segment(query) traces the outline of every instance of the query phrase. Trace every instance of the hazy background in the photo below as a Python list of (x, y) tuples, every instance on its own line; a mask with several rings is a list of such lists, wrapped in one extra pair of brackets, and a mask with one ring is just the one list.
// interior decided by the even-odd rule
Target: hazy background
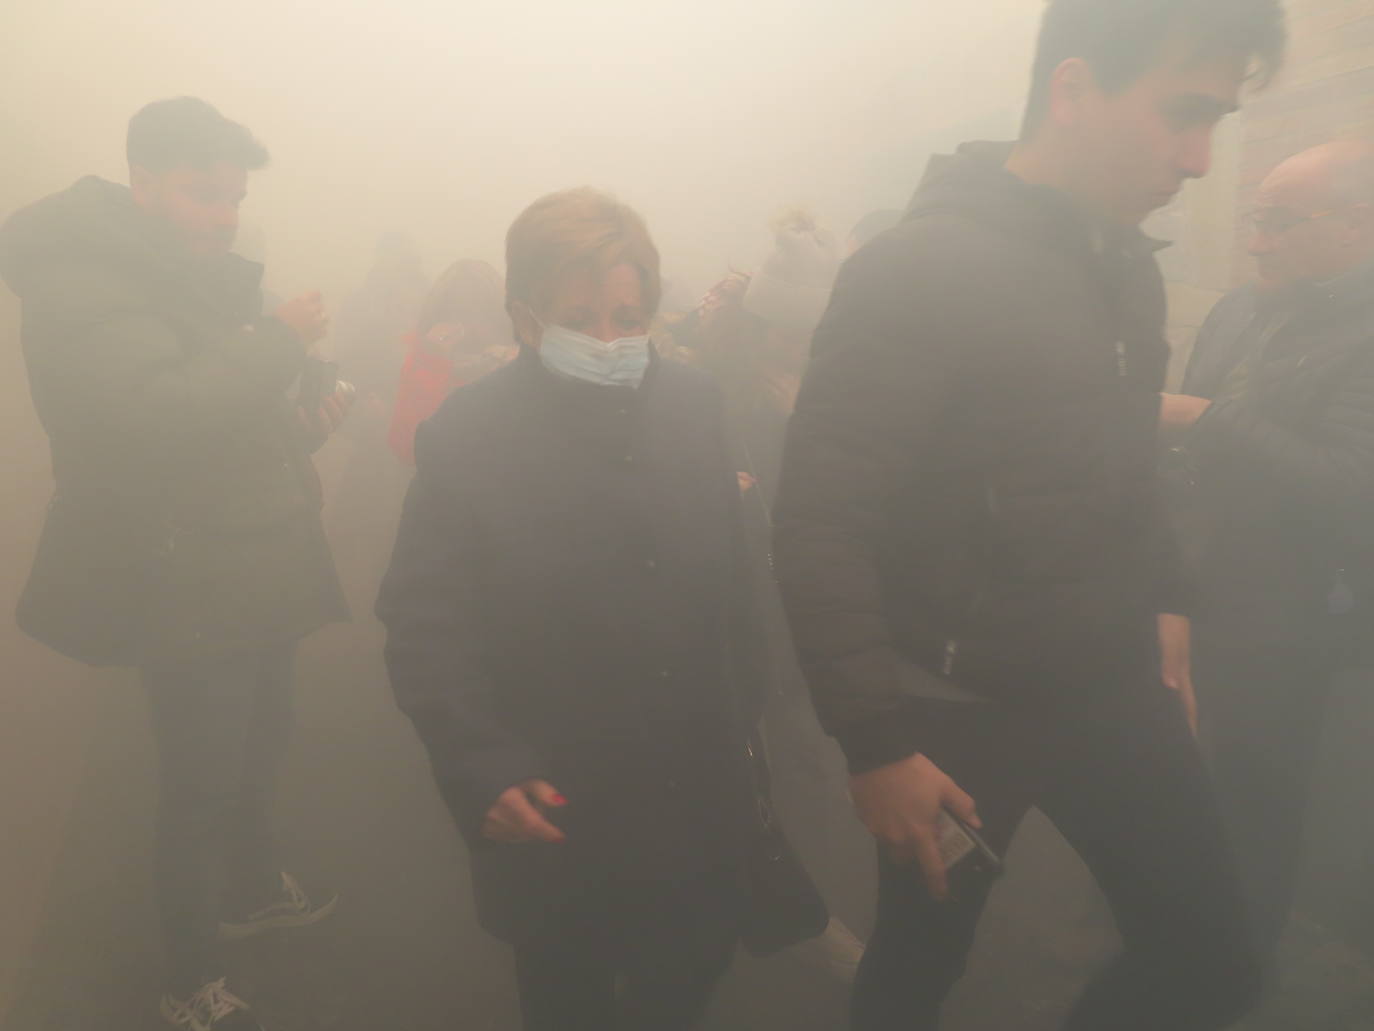
[(694, 290), (708, 286), (729, 261), (749, 265), (767, 249), (766, 220), (783, 205), (806, 202), (841, 235), (866, 210), (904, 206), (930, 148), (948, 146), (964, 133), (1011, 133), (1027, 76), (1039, 0), (988, 0), (958, 4), (904, 0), (585, 0), (331, 1), (133, 0), (117, 3), (70, 0), (12, 0), (0, 5), (0, 137), (5, 141), (0, 214), (90, 172), (123, 181), (123, 136), (128, 116), (150, 99), (199, 94), (251, 128), (272, 150), (273, 166), (254, 179), (244, 217), (266, 233), (270, 283), (281, 293), (319, 284), (334, 296), (361, 277), (379, 233), (408, 229), (421, 245), (430, 274), (458, 255), (499, 259), (504, 229), (523, 206), (544, 192), (585, 182), (612, 190), (645, 212), (664, 255), (665, 275)]
[[(252, 129), (273, 152), (273, 167), (254, 177), (244, 219), (267, 238), (268, 282), (278, 294), (319, 286), (335, 306), (365, 276), (378, 235), (400, 229), (418, 241), (430, 277), (458, 256), (500, 261), (505, 227), (538, 194), (584, 182), (615, 191), (647, 215), (678, 296), (700, 293), (733, 263), (749, 268), (770, 248), (768, 218), (785, 206), (809, 204), (839, 236), (866, 210), (904, 206), (930, 153), (969, 138), (1010, 136), (1020, 114), (1041, 0), (506, 0), (215, 0), (0, 0), (0, 217), (89, 173), (123, 181), (126, 120), (149, 100), (198, 94)], [(18, 301), (0, 288), (0, 826), (0, 1025), (18, 1031), (54, 1025), (54, 998), (90, 1006), (102, 1031), (154, 998), (158, 960), (147, 852), (155, 784), (142, 700), (129, 675), (81, 668), (19, 635), (11, 617), (51, 488), (47, 443), (32, 413), (20, 354)], [(472, 933), (458, 847), (413, 735), (386, 695), (377, 627), (364, 620), (316, 635), (303, 651), (298, 739), (283, 801), (305, 872), (320, 872), (350, 900), (325, 963), (327, 1014), (352, 1007), (359, 1027), (487, 1027), (513, 998), (504, 952)], [(1172, 335), (1181, 357), (1211, 304), (1249, 265), (1235, 259), (1237, 198), (1280, 158), (1374, 115), (1374, 4), (1372, 0), (1289, 0), (1296, 40), (1288, 83), (1223, 130), (1214, 173), (1156, 219), (1151, 231), (1179, 242), (1163, 255), (1171, 283)], [(992, 1007), (1016, 973), (1039, 1017), (986, 1021), (983, 1026), (1048, 1027), (1096, 952), (1063, 927), (1093, 928), (1075, 861), (1043, 850), (1040, 865), (1066, 870), (1058, 882), (1030, 859), (1004, 896), (1039, 913), (1058, 936), (1041, 935), (1025, 912), (993, 906), (987, 932), (1003, 950), (964, 990)], [(1374, 772), (1374, 691), (1352, 683), (1332, 728), (1315, 821), (1314, 882), (1328, 886), (1323, 919), (1341, 910), (1374, 927), (1374, 831), (1363, 817)], [(1374, 1027), (1314, 1016), (1326, 1004), (1374, 1021), (1374, 964), (1313, 933), (1311, 970), (1287, 1017), (1257, 1027)], [(375, 1017), (366, 1006), (411, 1004), (418, 1015), (437, 998), (473, 1019)]]

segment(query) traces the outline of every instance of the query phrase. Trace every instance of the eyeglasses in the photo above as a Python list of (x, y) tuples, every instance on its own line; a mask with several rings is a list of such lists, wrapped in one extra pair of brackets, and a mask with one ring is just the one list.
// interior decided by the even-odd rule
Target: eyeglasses
[(1304, 223), (1321, 219), (1337, 214), (1339, 209), (1332, 209), (1307, 215), (1297, 215), (1283, 209), (1264, 209), (1250, 212), (1245, 218), (1254, 232), (1271, 236), (1281, 236)]

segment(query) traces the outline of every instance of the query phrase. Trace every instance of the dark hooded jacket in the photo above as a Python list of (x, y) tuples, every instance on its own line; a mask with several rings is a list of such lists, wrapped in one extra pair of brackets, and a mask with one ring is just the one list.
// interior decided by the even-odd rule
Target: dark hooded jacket
[(18, 615), (23, 630), (66, 655), (91, 663), (143, 665), (201, 660), (297, 639), (346, 613), (319, 519), (320, 491), (308, 453), (314, 442), (299, 428), (285, 393), (304, 363), (304, 347), (277, 319), (261, 317), (260, 267), (230, 254), (211, 261), (191, 261), (158, 223), (138, 211), (127, 188), (92, 177), (14, 214), (0, 231), (0, 275), (22, 301), (22, 341), (35, 408), (50, 440), (56, 489)]
[(1197, 561), (1199, 639), (1208, 645), (1229, 648), (1329, 648), (1349, 660), (1368, 659), (1368, 640), (1374, 628), (1374, 326), (1374, 263), (1368, 263), (1332, 281), (1265, 296), (1248, 287), (1221, 300), (1199, 333), (1182, 390), (1215, 401), (1186, 438), (1175, 469), (1188, 550)]
[(1186, 605), (1182, 567), (1156, 486), (1157, 421), (1168, 351), (1164, 336), (1165, 300), (1152, 242), (1136, 231), (1094, 223), (1063, 194), (1023, 183), (1004, 169), (1007, 148), (971, 144), (952, 157), (936, 158), (903, 223), (875, 239), (846, 263), (815, 339), (813, 357), (789, 431), (776, 516), (776, 562), (796, 641), (822, 720), (859, 770), (890, 762), (919, 751), (920, 721), (908, 692), (940, 691), (949, 680), (973, 693), (1035, 705), (1100, 703), (1156, 658), (1156, 615)]

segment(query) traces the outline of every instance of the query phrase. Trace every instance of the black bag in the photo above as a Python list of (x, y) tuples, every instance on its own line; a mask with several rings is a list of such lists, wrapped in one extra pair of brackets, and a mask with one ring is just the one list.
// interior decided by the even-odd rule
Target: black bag
[(749, 899), (742, 934), (742, 944), (751, 955), (763, 957), (822, 934), (829, 923), (829, 912), (824, 900), (777, 821), (771, 797), (771, 780), (761, 742), (756, 736), (748, 745), (759, 815), (759, 823), (747, 863)]

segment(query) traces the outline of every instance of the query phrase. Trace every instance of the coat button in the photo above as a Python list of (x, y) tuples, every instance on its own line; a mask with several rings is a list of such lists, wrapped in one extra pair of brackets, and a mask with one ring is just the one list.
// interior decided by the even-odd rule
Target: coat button
[(623, 462), (626, 464), (633, 464), (634, 458), (632, 454), (626, 454), (623, 458)]
[(647, 559), (645, 565), (650, 570), (657, 570), (657, 564), (656, 560), (652, 559)]
[(671, 671), (664, 669), (666, 670), (661, 670), (658, 674), (659, 678), (663, 680), (668, 680), (671, 676)]

